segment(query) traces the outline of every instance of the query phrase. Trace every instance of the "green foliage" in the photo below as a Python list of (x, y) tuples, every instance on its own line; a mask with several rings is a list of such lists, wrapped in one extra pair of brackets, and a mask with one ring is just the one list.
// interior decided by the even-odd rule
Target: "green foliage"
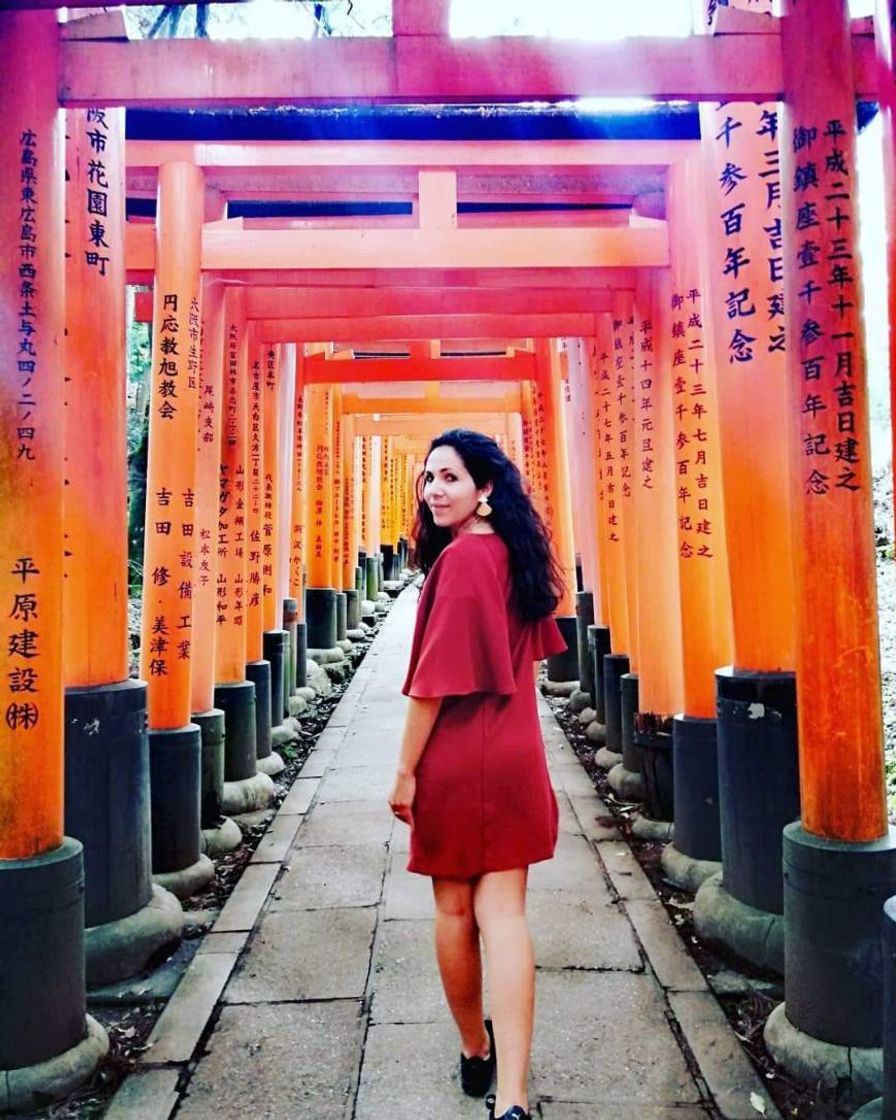
[(149, 324), (135, 323), (129, 314), (127, 341), (127, 390), (128, 410), (127, 433), (128, 461), (128, 548), (129, 582), (132, 595), (139, 596), (142, 590), (143, 551), (148, 435), (148, 399), (150, 387), (151, 333)]

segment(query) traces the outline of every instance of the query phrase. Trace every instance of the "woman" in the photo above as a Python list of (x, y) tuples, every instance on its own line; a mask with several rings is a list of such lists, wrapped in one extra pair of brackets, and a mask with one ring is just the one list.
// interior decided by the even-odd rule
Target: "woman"
[[(537, 713), (532, 664), (567, 648), (552, 617), (562, 580), (543, 524), (524, 491), (520, 473), (491, 438), (459, 428), (434, 439), (419, 483), (415, 558), (427, 577), (421, 593), (404, 694), (410, 697), (398, 768), (389, 803), (396, 817), (411, 825), (409, 870), (433, 878), (436, 953), (445, 994), (461, 1036), (461, 1085), (467, 1094), (480, 1097), (489, 1090), (497, 1061), (497, 1097), (488, 1097), (489, 1120), (528, 1120), (528, 1077), (534, 1005), (534, 963), (525, 910), (528, 865), (553, 857), (557, 834), (557, 806), (549, 780)], [(480, 934), (488, 963), (493, 1022), (483, 1020)]]

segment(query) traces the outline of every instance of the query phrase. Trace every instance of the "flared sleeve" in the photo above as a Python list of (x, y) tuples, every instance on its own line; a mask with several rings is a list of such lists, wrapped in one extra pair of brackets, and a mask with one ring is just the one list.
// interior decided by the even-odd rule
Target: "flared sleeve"
[(418, 698), (428, 698), (487, 693), (510, 695), (516, 691), (512, 660), (505, 588), (501, 584), (493, 560), (479, 542), (462, 538), (447, 547), (437, 560), (425, 581), (419, 602), (407, 676), (402, 689), (403, 694)]
[(556, 622), (552, 616), (548, 616), (532, 623), (532, 652), (533, 660), (541, 661), (548, 657), (565, 653), (568, 647)]

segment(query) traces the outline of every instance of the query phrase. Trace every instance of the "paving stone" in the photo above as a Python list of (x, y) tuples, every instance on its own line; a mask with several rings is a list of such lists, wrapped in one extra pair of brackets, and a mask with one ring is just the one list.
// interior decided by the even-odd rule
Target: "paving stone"
[(666, 1007), (654, 979), (645, 973), (563, 971), (539, 973), (535, 1038), (533, 1048), (533, 1081), (539, 1097), (592, 1105), (598, 1101), (606, 1108), (609, 1104), (665, 1106), (698, 1102), (700, 1097), (681, 1052), (666, 1024)]
[(364, 802), (329, 802), (316, 806), (313, 812), (307, 816), (297, 839), (297, 847), (313, 847), (329, 845), (384, 844), (388, 843), (393, 830), (393, 817), (387, 804), (381, 801)]
[(294, 782), (289, 792), (280, 807), (279, 812), (285, 815), (303, 814), (307, 812), (316, 793), (320, 786), (320, 779), (316, 777), (310, 778), (299, 777)]
[(529, 894), (527, 908), (535, 949), (535, 958), (539, 969), (611, 969), (642, 971), (644, 966), (630, 923), (622, 912), (609, 899), (568, 897), (564, 892), (534, 891)]
[(559, 831), (581, 836), (582, 829), (565, 792), (555, 787), (555, 794), (558, 806), (558, 825)]
[(337, 755), (336, 749), (316, 750), (311, 751), (301, 768), (302, 779), (321, 778), (335, 762)]
[(664, 988), (680, 991), (707, 992), (707, 983), (702, 973), (685, 947), (674, 925), (669, 919), (662, 902), (639, 899), (631, 899), (626, 904), (626, 909), (658, 980)]
[[(346, 735), (347, 727), (332, 723), (332, 715), (326, 726), (315, 741), (314, 753), (319, 752), (330, 751), (335, 754), (343, 745)], [(346, 702), (344, 696), (337, 708)]]
[(569, 762), (564, 761), (553, 765), (550, 770), (555, 786), (570, 794), (582, 796), (588, 796), (592, 794), (595, 788), (591, 779), (577, 759)]
[(529, 885), (531, 890), (576, 890), (603, 881), (599, 863), (592, 848), (583, 836), (560, 832), (554, 859), (533, 865), (529, 873)]
[[(654, 1108), (647, 1106), (639, 1106), (628, 1108), (618, 1103), (607, 1104), (600, 1102), (585, 1104), (573, 1104), (553, 1101), (541, 1103), (541, 1112), (542, 1120), (710, 1120), (711, 1113), (707, 1109), (696, 1106), (687, 1106), (679, 1108)], [(759, 1114), (754, 1112), (754, 1120), (760, 1120)]]
[(250, 864), (244, 870), (240, 878), (213, 927), (213, 932), (218, 933), (251, 930), (280, 871), (280, 864)]
[(371, 725), (351, 729), (339, 754), (339, 767), (380, 766), (396, 767), (400, 751), (400, 728), (396, 726), (394, 730), (388, 731)]
[(463, 1096), (459, 1083), (458, 1060), (459, 1047), (456, 1029), (447, 1019), (441, 1024), (375, 1025), (370, 1027), (366, 1041), (354, 1120), (419, 1120), (424, 1117), (457, 1120), (483, 1120), (485, 1112), (483, 1101)]
[(436, 963), (432, 920), (384, 921), (375, 952), (371, 986), (373, 990), (372, 1009), (372, 1023), (420, 1023), (443, 1022), (448, 1013)]
[(217, 932), (211, 931), (203, 937), (196, 954), (215, 953), (230, 953), (239, 954), (248, 942), (249, 931), (231, 932)]
[(620, 840), (621, 837), (610, 809), (596, 792), (585, 795), (572, 794), (569, 799), (584, 834), (590, 842), (599, 842), (610, 840)]
[(751, 1095), (757, 1094), (765, 1104), (764, 1116), (771, 1120), (780, 1120), (780, 1115), (731, 1028), (724, 1013), (713, 995), (708, 992), (671, 992), (669, 996), (670, 1003), (722, 1116), (727, 1120), (755, 1120), (760, 1114), (751, 1102)]
[(406, 871), (406, 857), (400, 853), (393, 851), (385, 883), (385, 919), (406, 920), (432, 918), (434, 913), (431, 881), (428, 877)]
[(343, 769), (331, 769), (321, 782), (320, 802), (370, 800), (379, 798), (386, 801), (394, 780), (394, 766), (361, 766)]
[(376, 916), (375, 908), (349, 908), (340, 910), (270, 912), (265, 915), (249, 949), (244, 955), (225, 993), (226, 1003), (252, 1003), (296, 1000), (362, 998), (366, 988)]
[(320, 1004), (273, 1004), (254, 1007), (224, 1008), (208, 1044), (208, 1052), (195, 1071), (178, 1112), (179, 1120), (220, 1120), (239, 1117), (255, 1120), (295, 1120), (306, 1117), (318, 1120), (345, 1120), (363, 1033), (360, 1004), (354, 1000)]
[(144, 1053), (144, 1060), (154, 1064), (189, 1061), (236, 962), (237, 956), (233, 953), (216, 953), (212, 954), (197, 954), (153, 1029), (147, 1041), (148, 1048)]
[(381, 899), (387, 854), (386, 845), (354, 845), (346, 846), (298, 847), (290, 854), (288, 865), (272, 896), (272, 911), (376, 905)]
[(621, 899), (637, 899), (656, 900), (656, 893), (637, 861), (632, 851), (627, 844), (621, 841), (605, 841), (598, 846), (599, 856), (609, 875), (613, 886)]
[(181, 1072), (176, 1069), (140, 1071), (127, 1077), (113, 1097), (104, 1115), (107, 1120), (168, 1120), (177, 1104), (178, 1098), (176, 1087)]
[(288, 815), (281, 812), (275, 818), (268, 830), (261, 839), (251, 860), (251, 864), (266, 863), (282, 863), (287, 855), (303, 818), (297, 815)]

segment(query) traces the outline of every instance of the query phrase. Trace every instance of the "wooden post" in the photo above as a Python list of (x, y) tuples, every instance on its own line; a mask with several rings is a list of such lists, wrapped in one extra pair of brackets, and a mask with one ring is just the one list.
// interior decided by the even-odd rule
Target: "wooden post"
[(305, 479), (306, 472), (305, 455), (306, 439), (304, 413), (304, 380), (303, 376), (304, 354), (300, 346), (296, 352), (293, 448), (291, 479), (292, 496), (291, 511), (290, 586), (290, 594), (297, 601), (298, 622), (304, 624), (304, 579), (306, 536)]
[(262, 497), (261, 584), (263, 618), (263, 630), (268, 631), (282, 631), (282, 607), (278, 591), (280, 456), (279, 444), (280, 347), (265, 343), (262, 348), (263, 354), (262, 386), (263, 408), (263, 464)]
[(634, 409), (634, 321), (631, 294), (627, 293), (615, 296), (615, 309), (612, 316), (613, 376), (613, 400), (616, 411), (617, 471), (616, 499), (618, 503), (624, 561), (626, 611), (628, 622), (628, 644), (629, 672), (637, 674), (639, 664), (638, 589), (637, 573), (638, 565), (637, 510), (634, 498), (634, 462), (635, 432)]
[(127, 484), (125, 392), (124, 111), (116, 109), (79, 109), (67, 113), (66, 330), (65, 472), (67, 489), (65, 510), (64, 657), (66, 685), (83, 688), (121, 682), (128, 678)]
[(250, 326), (248, 348), (248, 438), (246, 524), (247, 549), (246, 554), (246, 663), (251, 664), (263, 660), (262, 543), (263, 524), (264, 420), (263, 374), (264, 348)]
[(891, 431), (893, 450), (892, 462), (896, 465), (896, 422), (891, 418), (896, 417), (896, 376), (892, 375), (896, 367), (896, 266), (896, 70), (894, 66), (894, 41), (896, 33), (890, 0), (875, 0), (875, 42), (880, 79), (879, 104), (882, 121), (884, 169), (884, 191), (887, 227), (887, 264), (889, 308), (888, 325), (889, 334)]
[(333, 437), (333, 388), (328, 385), (308, 385), (305, 389), (308, 459), (308, 482), (306, 498), (306, 520), (308, 527), (308, 587), (306, 593), (307, 637), (309, 649), (330, 649), (336, 646), (336, 605), (332, 563), (333, 497), (330, 485)]
[(360, 598), (356, 583), (356, 575), (359, 527), (357, 518), (358, 502), (358, 478), (356, 472), (356, 442), (354, 433), (355, 417), (346, 412), (343, 416), (342, 451), (343, 506), (343, 523), (341, 569), (342, 573), (341, 580), (343, 590), (346, 596), (346, 630), (356, 630), (360, 622)]

